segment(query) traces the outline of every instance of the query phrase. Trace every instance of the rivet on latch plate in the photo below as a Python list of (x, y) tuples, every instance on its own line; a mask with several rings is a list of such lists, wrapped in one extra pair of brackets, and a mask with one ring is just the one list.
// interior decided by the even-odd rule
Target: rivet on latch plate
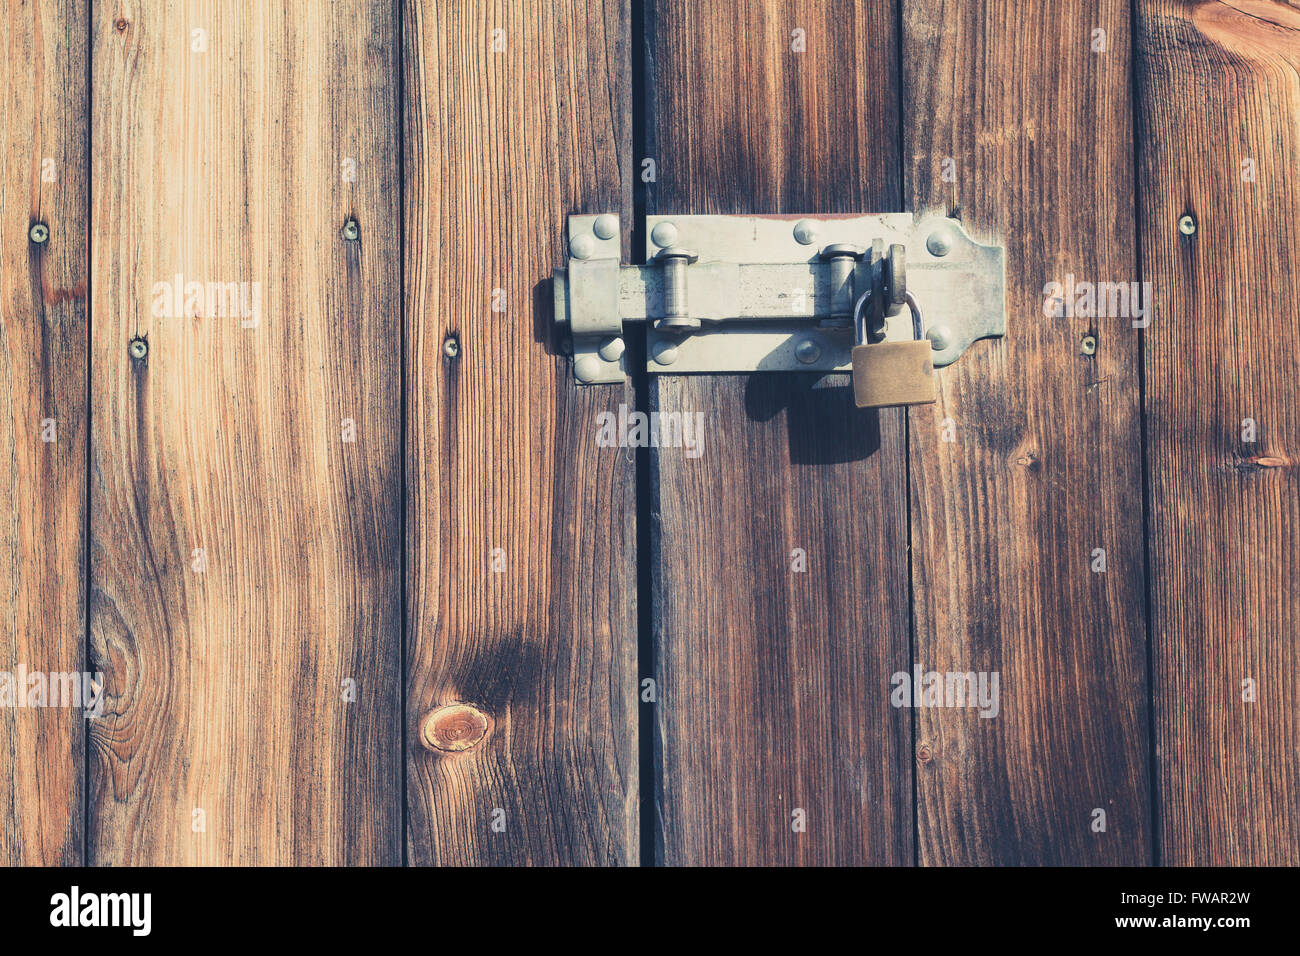
[(659, 247), (671, 247), (676, 243), (678, 235), (676, 227), (669, 221), (662, 221), (656, 225), (652, 231), (651, 236), (652, 242)]
[(927, 330), (926, 336), (931, 343), (932, 349), (939, 351), (947, 350), (951, 344), (951, 332), (946, 325), (934, 326)]
[(584, 260), (590, 258), (595, 248), (595, 244), (592, 236), (583, 234), (575, 237), (570, 241), (570, 255), (575, 258)]
[(795, 348), (795, 354), (799, 361), (805, 364), (810, 364), (817, 361), (821, 353), (820, 347), (815, 341), (810, 338), (805, 338), (798, 343)]
[(593, 226), (593, 232), (598, 238), (606, 240), (614, 238), (619, 234), (619, 221), (618, 217), (612, 214), (603, 214), (596, 217)]
[(946, 229), (939, 229), (930, 235), (926, 241), (926, 248), (933, 256), (940, 257), (946, 256), (952, 247), (952, 237)]
[(677, 346), (669, 340), (657, 342), (653, 349), (653, 359), (659, 364), (665, 366), (671, 365), (676, 361), (678, 354)]

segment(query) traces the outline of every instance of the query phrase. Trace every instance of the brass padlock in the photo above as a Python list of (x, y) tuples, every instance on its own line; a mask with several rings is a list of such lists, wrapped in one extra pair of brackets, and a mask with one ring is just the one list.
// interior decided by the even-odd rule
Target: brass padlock
[(937, 397), (931, 343), (924, 337), (921, 312), (913, 295), (905, 291), (903, 298), (911, 312), (915, 341), (868, 343), (865, 309), (872, 293), (869, 288), (857, 301), (854, 312), (855, 346), (852, 351), (853, 388), (857, 407), (864, 408), (927, 404), (935, 403)]

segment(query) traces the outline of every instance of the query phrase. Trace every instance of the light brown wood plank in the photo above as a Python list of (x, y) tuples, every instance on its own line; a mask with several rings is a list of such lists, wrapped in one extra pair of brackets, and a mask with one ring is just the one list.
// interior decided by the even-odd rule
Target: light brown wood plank
[[(1141, 0), (1140, 19), (1141, 236), (1144, 274), (1152, 282), (1156, 303), (1147, 336), (1146, 369), (1150, 471), (1154, 697), (1161, 862), (1172, 865), (1296, 865), (1300, 860), (1300, 415), (1295, 396), (1300, 370), (1300, 271), (1295, 267), (1300, 223), (1300, 7), (1255, 0), (1197, 4)], [(1196, 218), (1195, 234), (1183, 236), (1177, 224), (1184, 214)], [(1254, 702), (1244, 701), (1246, 680), (1254, 681)], [(1247, 418), (1255, 424), (1254, 442), (1247, 440)]]
[[(93, 216), (92, 655), (109, 679), (105, 716), (93, 725), (89, 857), (95, 864), (393, 864), (401, 861), (400, 652), (401, 506), (398, 29), (394, 4), (218, 4), (173, 0), (93, 13)], [(179, 274), (188, 282), (250, 283), (238, 310), (218, 301), (181, 302), (170, 315), (157, 287)], [(341, 234), (349, 216), (361, 224), (358, 241)], [(145, 358), (128, 353), (136, 336), (148, 341)], [(355, 422), (355, 442), (345, 441), (344, 418)], [(355, 182), (344, 179), (348, 159), (356, 161)], [(355, 680), (355, 700), (344, 699), (346, 680)], [(260, 285), (260, 309), (252, 309), (253, 282)]]
[[(0, 321), (0, 669), (8, 676), (0, 701), (0, 865), (56, 865), (82, 862), (85, 718), (80, 707), (17, 707), (34, 689), (20, 675), (82, 672), (85, 658), (86, 328), (87, 157), (86, 4), (48, 1), (8, 5), (0, 20), (0, 44), (7, 54), (0, 70)], [(29, 230), (37, 222), (49, 227), (45, 243), (33, 243)]]
[[(906, 451), (901, 411), (857, 412), (844, 375), (830, 376), (816, 389), (816, 375), (651, 376), (652, 409), (704, 413), (704, 453), (691, 460), (679, 449), (652, 450), (654, 531), (654, 632), (659, 701), (655, 708), (659, 861), (669, 864), (910, 864), (912, 857), (910, 719), (889, 706), (889, 674), (906, 667), (908, 640)], [(661, 1), (647, 6), (650, 151), (659, 168), (647, 200), (650, 213), (874, 213), (900, 208), (897, 34), (892, 3), (821, 4), (786, 0), (707, 5)], [(807, 572), (794, 572), (791, 552), (806, 551)], [(794, 30), (804, 30), (806, 52), (792, 51)], [(795, 833), (793, 811), (802, 809), (807, 830)]]
[[(911, 412), (912, 534), (916, 629), (913, 667), (923, 672), (998, 672), (999, 711), (989, 719), (970, 708), (916, 710), (918, 851), (921, 864), (983, 865), (1142, 864), (1151, 859), (1138, 332), (1127, 317), (1046, 316), (1044, 287), (1051, 281), (1136, 282), (1129, 12), (1123, 0), (1084, 5), (905, 0), (903, 37), (907, 195), (914, 212), (935, 209), (959, 217), (974, 237), (1006, 246), (1007, 336), (978, 343), (955, 365), (939, 372), (940, 402)], [(1094, 549), (1105, 550), (1106, 572), (1093, 572)], [(1105, 832), (1094, 832), (1095, 810), (1105, 811)], [(1084, 336), (1096, 337), (1096, 354), (1083, 354)], [(1095, 29), (1104, 31), (1105, 51), (1094, 51)], [(942, 179), (949, 157), (956, 182)], [(949, 419), (953, 441), (942, 438)]]
[[(635, 521), (633, 457), (627, 449), (596, 447), (597, 414), (633, 402), (629, 386), (576, 387), (568, 360), (550, 348), (550, 273), (564, 262), (566, 215), (579, 212), (621, 212), (626, 236), (630, 223), (628, 5), (622, 0), (541, 0), (512, 4), (407, 2), (404, 9), (405, 117), (408, 609), (407, 698), (409, 861), (416, 864), (626, 864), (638, 861)], [(456, 702), (471, 705), (489, 726), (458, 752), (432, 751), (421, 743), (425, 715)], [(443, 351), (449, 337), (459, 346), (454, 358)]]

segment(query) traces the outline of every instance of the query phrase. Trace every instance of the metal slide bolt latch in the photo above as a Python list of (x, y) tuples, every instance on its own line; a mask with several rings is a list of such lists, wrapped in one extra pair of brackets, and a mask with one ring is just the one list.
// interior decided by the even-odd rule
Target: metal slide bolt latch
[[(610, 214), (569, 216), (567, 268), (556, 271), (553, 282), (554, 317), (558, 333), (572, 342), (575, 378), (581, 385), (623, 381), (627, 373), (624, 322), (644, 322), (646, 370), (659, 374), (734, 372), (849, 372), (854, 366), (854, 349), (910, 339), (900, 323), (885, 321), (907, 304), (923, 301), (932, 319), (926, 333), (932, 368), (941, 368), (957, 360), (976, 340), (1005, 334), (1005, 256), (1002, 247), (982, 244), (969, 237), (958, 221), (941, 216), (895, 213), (857, 216), (646, 216), (645, 265), (622, 265), (619, 218)], [(867, 328), (864, 340), (854, 334), (854, 306), (859, 305)], [(873, 366), (894, 350), (885, 350), (869, 360)], [(907, 354), (920, 354), (914, 338)]]

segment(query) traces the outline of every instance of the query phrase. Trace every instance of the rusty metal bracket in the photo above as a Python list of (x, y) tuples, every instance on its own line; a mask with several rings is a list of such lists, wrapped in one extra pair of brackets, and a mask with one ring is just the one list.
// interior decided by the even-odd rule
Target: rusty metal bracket
[(646, 322), (648, 371), (655, 373), (850, 371), (854, 342), (853, 303), (870, 287), (881, 307), (872, 324), (872, 340), (901, 341), (912, 338), (911, 318), (902, 304), (908, 292), (924, 307), (935, 368), (952, 364), (978, 339), (1005, 335), (1005, 254), (1002, 247), (976, 243), (956, 220), (939, 216), (894, 213), (862, 216), (647, 216), (646, 265), (621, 265), (620, 222), (613, 214), (569, 216), (567, 269), (556, 271), (553, 281), (555, 321), (572, 339), (575, 379), (581, 384), (616, 382), (624, 378), (624, 322)]

